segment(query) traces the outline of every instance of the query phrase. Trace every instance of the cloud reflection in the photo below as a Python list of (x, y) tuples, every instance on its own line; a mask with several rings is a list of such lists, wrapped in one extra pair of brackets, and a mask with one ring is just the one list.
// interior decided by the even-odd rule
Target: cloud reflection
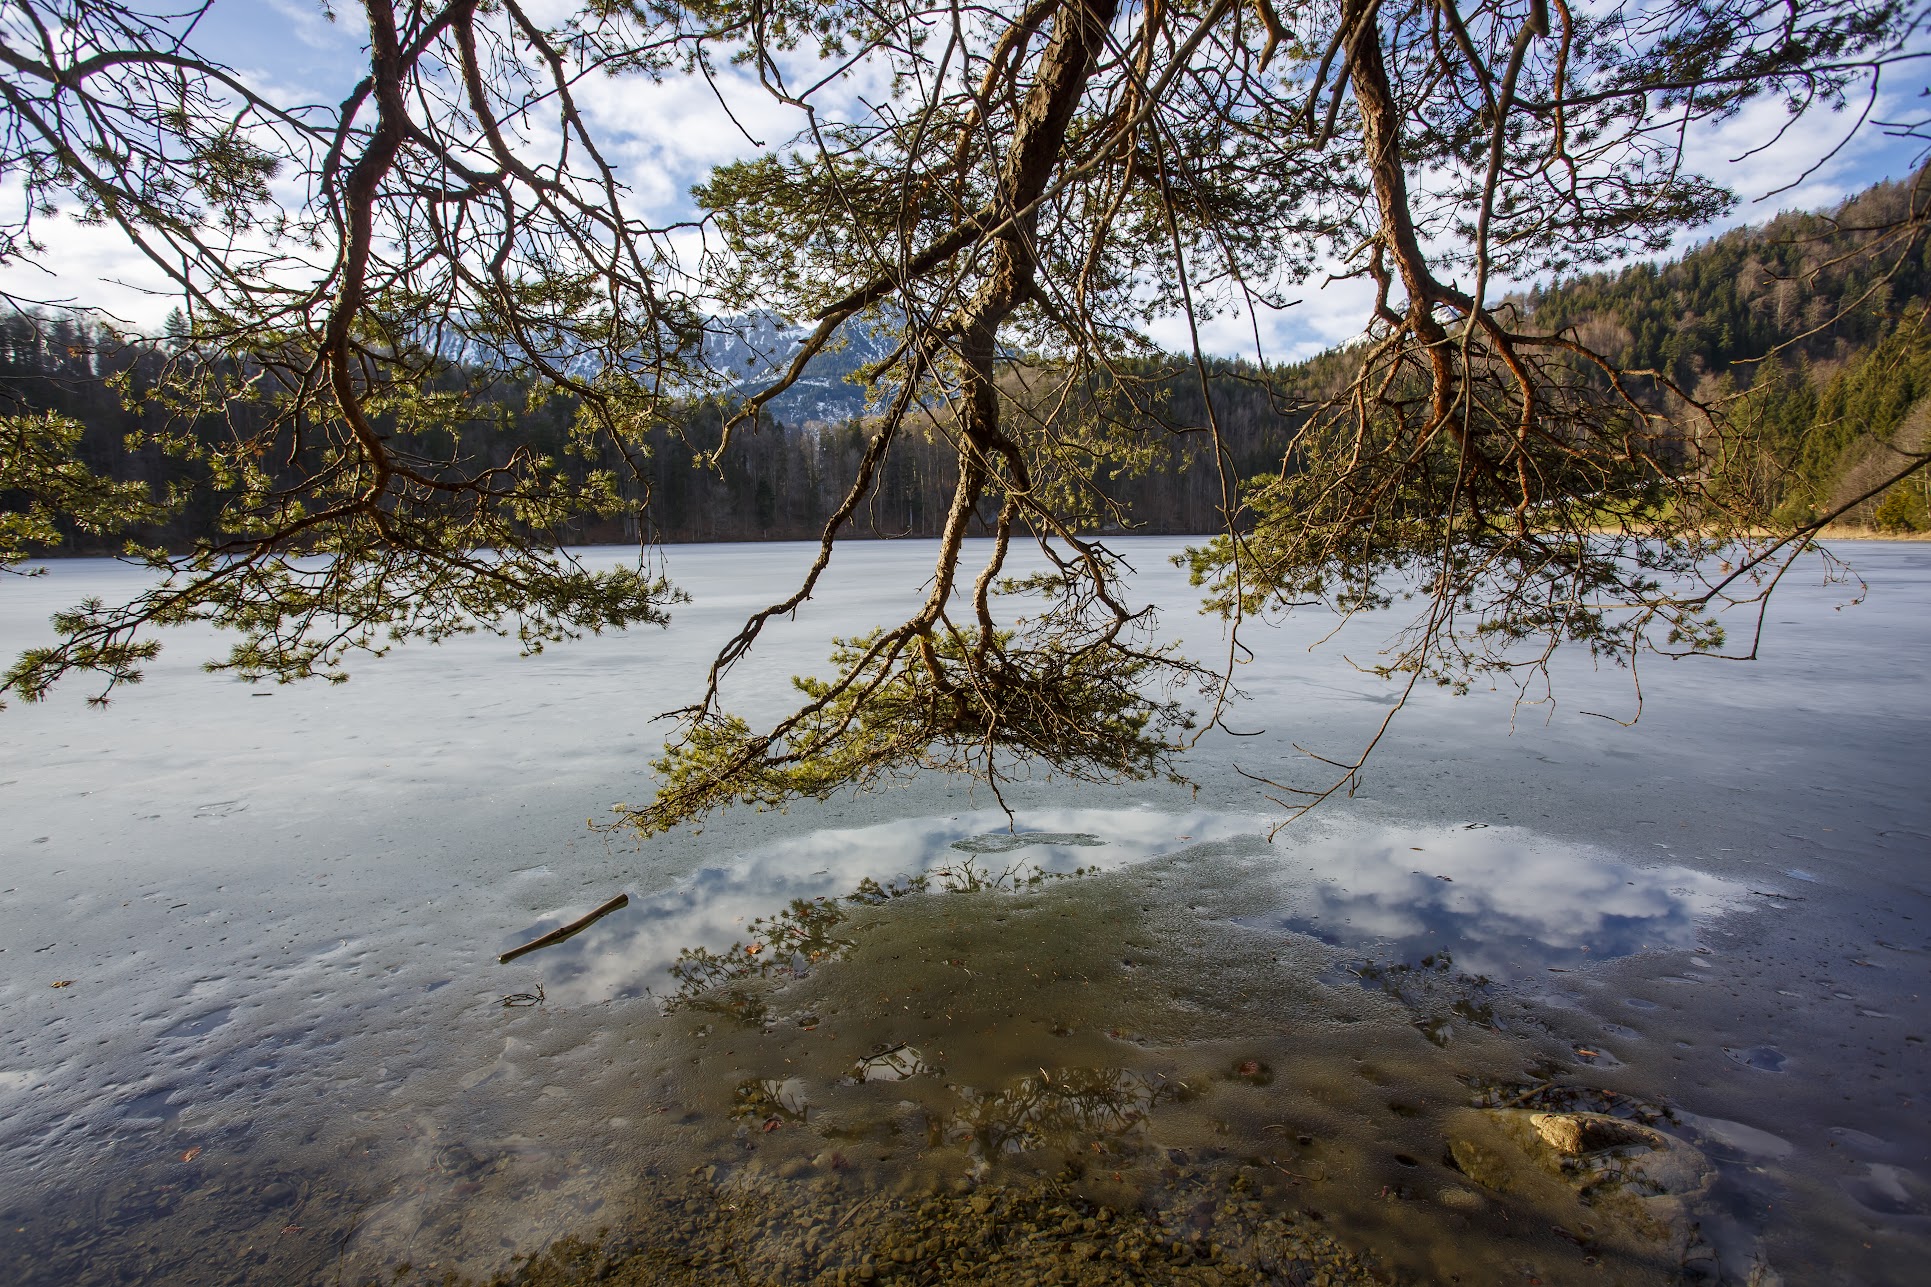
[(1347, 828), (1315, 836), (1283, 855), (1284, 908), (1248, 922), (1304, 932), (1336, 945), (1367, 950), (1378, 959), (1409, 959), (1446, 949), (1463, 972), (1505, 978), (1651, 950), (1694, 946), (1700, 921), (1729, 907), (1745, 892), (1740, 885), (1680, 865), (1634, 866), (1585, 847), (1562, 844), (1515, 828), (1477, 826), (1459, 829)]
[[(1207, 842), (1257, 834), (1257, 821), (1249, 815), (1069, 809), (1024, 812), (1011, 832), (997, 811), (907, 819), (865, 828), (820, 830), (729, 857), (668, 890), (642, 895), (573, 939), (517, 962), (535, 969), (550, 1001), (574, 1005), (691, 991), (691, 972), (734, 976), (819, 959), (804, 939), (824, 928), (826, 953), (836, 949), (837, 904), (855, 891), (883, 896), (926, 879), (936, 888), (998, 884), (1003, 872), (1019, 879), (1115, 869)], [(1739, 885), (1681, 865), (1639, 866), (1509, 827), (1411, 828), (1354, 825), (1304, 833), (1277, 849), (1279, 902), (1241, 919), (1248, 925), (1302, 932), (1386, 962), (1448, 951), (1459, 972), (1506, 979), (1651, 950), (1694, 946), (1701, 920), (1730, 906), (1744, 892)], [(504, 940), (512, 946), (575, 917), (583, 908), (568, 907)], [(731, 968), (733, 944), (746, 957)]]
[[(630, 904), (568, 941), (515, 962), (535, 968), (549, 1000), (569, 1005), (673, 992), (677, 984), (670, 971), (685, 949), (723, 950), (745, 938), (752, 922), (796, 901), (838, 900), (871, 882), (884, 886), (918, 877), (959, 871), (970, 862), (978, 872), (1062, 875), (1081, 869), (1112, 870), (1209, 841), (1256, 834), (1261, 828), (1252, 815), (1114, 810), (1023, 810), (1012, 830), (998, 810), (909, 819), (869, 827), (816, 831), (731, 857), (665, 892), (632, 895)], [(572, 906), (504, 938), (505, 949), (575, 918), (585, 909)]]

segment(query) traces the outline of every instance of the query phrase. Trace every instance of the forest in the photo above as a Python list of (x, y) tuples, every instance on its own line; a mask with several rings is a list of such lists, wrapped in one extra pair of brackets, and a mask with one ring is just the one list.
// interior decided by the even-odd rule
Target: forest
[[(579, 544), (810, 539), (819, 536), (867, 448), (868, 428), (861, 413), (834, 421), (767, 415), (714, 462), (726, 410), (717, 399), (682, 402), (672, 422), (649, 431), (641, 479), (625, 478), (624, 513), (572, 519), (565, 539)], [(177, 549), (220, 533), (221, 514), (198, 452), (164, 449), (173, 434), (214, 444), (250, 421), (245, 402), (182, 424), (159, 393), (172, 355), (167, 341), (125, 335), (74, 316), (16, 312), (0, 321), (0, 396), (8, 413), (58, 413), (84, 426), (79, 457), (95, 473), (179, 494), (180, 503), (163, 522), (135, 527), (136, 539)], [(1135, 364), (1147, 388), (1145, 425), (1166, 430), (1158, 452), (1132, 469), (1107, 468), (1097, 480), (1141, 533), (1191, 533), (1218, 531), (1221, 490), (1196, 370), (1190, 359), (1174, 357)], [(571, 436), (578, 406), (566, 393), (531, 404), (528, 389), (451, 366), (440, 382), (474, 400), (474, 411), (433, 445), (449, 457), (484, 466), (501, 465), (522, 448), (555, 461), (578, 479), (595, 470), (618, 471), (613, 450), (587, 450)], [(936, 536), (957, 479), (956, 453), (937, 426), (928, 422), (886, 461), (849, 534), (856, 538)], [(1296, 420), (1286, 411), (1291, 381), (1241, 362), (1222, 362), (1210, 374), (1217, 421), (1232, 476), (1246, 477), (1278, 468)], [(41, 554), (99, 554), (119, 551), (124, 538), (62, 522), (62, 542)], [(636, 502), (648, 496), (647, 530), (640, 529)], [(1119, 522), (1101, 520), (1094, 530), (1123, 530)]]
[[(1774, 518), (1791, 523), (1841, 503), (1892, 463), (1890, 447), (1920, 450), (1931, 423), (1918, 405), (1931, 393), (1931, 241), (1920, 239), (1889, 255), (1864, 253), (1869, 238), (1851, 229), (1894, 225), (1926, 182), (1926, 175), (1878, 184), (1829, 212), (1790, 213), (1707, 240), (1673, 259), (1569, 277), (1509, 298), (1534, 331), (1573, 332), (1625, 370), (1655, 370), (1707, 403), (1730, 403), (1736, 441), (1725, 463)], [(568, 539), (583, 543), (816, 539), (856, 471), (869, 439), (859, 390), (818, 403), (854, 412), (829, 421), (798, 405), (761, 418), (730, 452), (714, 459), (727, 409), (719, 400), (686, 400), (672, 423), (651, 429), (641, 479), (626, 478), (625, 512), (572, 519)], [(56, 412), (84, 426), (79, 456), (93, 472), (181, 497), (165, 521), (135, 530), (138, 539), (179, 549), (219, 533), (221, 516), (196, 454), (163, 449), (170, 434), (212, 441), (231, 433), (245, 406), (180, 424), (160, 394), (171, 340), (130, 336), (74, 316), (15, 312), (0, 321), (0, 397), (7, 412)], [(1223, 529), (1221, 467), (1241, 481), (1293, 467), (1289, 447), (1309, 408), (1342, 377), (1349, 355), (1338, 350), (1273, 370), (1229, 359), (1207, 373), (1224, 462), (1216, 462), (1200, 374), (1186, 355), (1141, 359), (1130, 369), (1144, 384), (1138, 419), (1157, 434), (1157, 448), (1130, 466), (1096, 464), (1092, 481), (1118, 508), (1093, 517), (1090, 530), (1206, 535)], [(531, 402), (528, 389), (450, 366), (441, 383), (474, 399), (474, 410), (437, 444), (448, 457), (497, 466), (525, 448), (581, 477), (597, 469), (618, 473), (609, 447), (590, 451), (570, 432), (578, 407), (566, 392)], [(849, 533), (856, 538), (937, 536), (957, 480), (957, 454), (938, 425), (927, 421), (886, 460)], [(1853, 508), (1847, 523), (1893, 533), (1931, 531), (1926, 475), (1920, 474)], [(124, 538), (65, 522), (54, 555), (116, 552)], [(815, 360), (834, 384), (856, 366), (834, 351)], [(635, 502), (649, 496), (644, 530)]]
[[(1925, 312), (1931, 296), (1931, 243), (1920, 240), (1867, 255), (1868, 236), (1852, 230), (1876, 226), (1922, 198), (1926, 175), (1875, 185), (1831, 212), (1782, 214), (1762, 225), (1729, 232), (1666, 264), (1637, 264), (1618, 273), (1580, 276), (1528, 294), (1523, 303), (1536, 327), (1574, 329), (1624, 367), (1657, 369), (1704, 401), (1733, 406), (1735, 442), (1725, 463), (1777, 521), (1799, 522), (1860, 495), (1900, 451), (1921, 451), (1931, 424), (1920, 404), (1931, 392), (1931, 338)], [(1846, 513), (1846, 524), (1896, 532), (1931, 530), (1923, 477), (1897, 484)]]

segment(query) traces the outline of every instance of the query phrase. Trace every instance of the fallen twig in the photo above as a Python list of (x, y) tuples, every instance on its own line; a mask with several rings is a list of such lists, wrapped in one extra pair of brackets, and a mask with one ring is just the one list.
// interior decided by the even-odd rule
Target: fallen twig
[(530, 952), (562, 942), (580, 932), (604, 916), (628, 905), (629, 899), (627, 894), (619, 894), (581, 918), (499, 955), (499, 963), (507, 963)]
[(1501, 1104), (1501, 1108), (1514, 1108), (1545, 1091), (1552, 1089), (1557, 1084), (1553, 1081), (1546, 1081), (1524, 1091)]

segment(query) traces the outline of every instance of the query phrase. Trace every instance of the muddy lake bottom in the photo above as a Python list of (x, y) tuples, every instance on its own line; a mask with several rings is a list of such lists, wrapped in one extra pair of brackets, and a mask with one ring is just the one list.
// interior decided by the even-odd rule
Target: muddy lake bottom
[[(192, 648), (108, 716), (31, 709), (2, 715), (0, 963), (0, 1277), (11, 1283), (1918, 1283), (1931, 1244), (1931, 1113), (1925, 1108), (1931, 761), (1931, 552), (1891, 544), (1859, 552), (1874, 592), (1848, 631), (1835, 588), (1791, 595), (1785, 647), (1757, 665), (1647, 681), (1653, 708), (1633, 730), (1574, 714), (1508, 726), (1507, 701), (1422, 702), (1366, 790), (1268, 841), (1277, 818), (1233, 770), (1328, 728), (1336, 745), (1386, 710), (1374, 682), (1315, 671), (1291, 647), (1242, 678), (1259, 708), (1295, 711), (1276, 736), (1204, 745), (1192, 789), (1018, 783), (1011, 817), (950, 781), (717, 821), (644, 848), (583, 826), (584, 816), (640, 788), (640, 717), (671, 703), (629, 694), (705, 653), (635, 660), (614, 640), (519, 664), (471, 644), (390, 658), (338, 691), (252, 690), (194, 674)], [(621, 893), (630, 903), (565, 942), (499, 966), (495, 957)], [(755, 550), (682, 552), (759, 602)], [(914, 574), (920, 553), (890, 550), (873, 572)]]

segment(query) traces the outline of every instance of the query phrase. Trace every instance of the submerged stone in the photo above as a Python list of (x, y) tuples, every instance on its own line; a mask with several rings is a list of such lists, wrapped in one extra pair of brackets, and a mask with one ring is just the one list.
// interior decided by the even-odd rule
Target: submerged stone
[(931, 1067), (916, 1048), (906, 1044), (900, 1044), (859, 1059), (853, 1069), (852, 1077), (861, 1082), (897, 1082), (931, 1071)]

